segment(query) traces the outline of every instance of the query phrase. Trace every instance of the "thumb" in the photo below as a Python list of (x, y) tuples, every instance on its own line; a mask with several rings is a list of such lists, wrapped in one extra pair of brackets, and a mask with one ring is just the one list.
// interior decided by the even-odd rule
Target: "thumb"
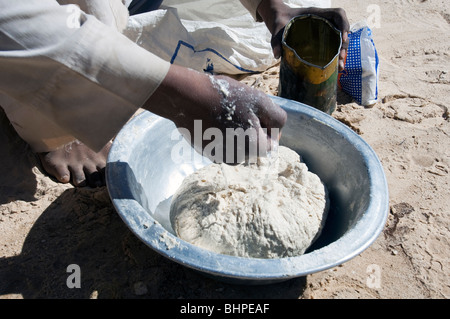
[(279, 59), (281, 56), (281, 45), (279, 44), (275, 46), (273, 46), (273, 52), (275, 59)]
[(277, 59), (281, 57), (282, 53), (282, 38), (284, 30), (284, 28), (282, 28), (282, 29), (272, 36), (271, 43), (273, 51), (274, 57)]

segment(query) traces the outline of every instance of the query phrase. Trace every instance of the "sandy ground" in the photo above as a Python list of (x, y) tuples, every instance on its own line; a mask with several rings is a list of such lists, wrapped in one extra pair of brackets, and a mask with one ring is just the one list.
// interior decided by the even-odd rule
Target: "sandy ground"
[[(0, 298), (8, 299), (23, 298), (446, 298), (450, 296), (449, 282), (450, 130), (448, 109), (450, 92), (450, 2), (443, 0), (346, 1), (335, 1), (333, 5), (345, 8), (351, 23), (370, 17), (377, 5), (381, 12), (375, 21), (374, 36), (381, 62), (380, 102), (370, 108), (359, 106), (343, 94), (339, 95), (338, 110), (332, 115), (349, 126), (371, 145), (381, 160), (387, 177), (390, 193), (390, 213), (385, 229), (373, 245), (358, 256), (338, 267), (305, 277), (267, 286), (237, 286), (215, 281), (166, 259), (154, 252), (137, 239), (122, 222), (112, 206), (106, 188), (90, 189), (58, 184), (43, 173), (35, 156), (2, 119), (0, 132)], [(277, 94), (278, 66), (266, 71), (240, 80), (271, 94)], [(81, 267), (81, 288), (68, 289), (67, 284), (67, 266), (74, 263)]]

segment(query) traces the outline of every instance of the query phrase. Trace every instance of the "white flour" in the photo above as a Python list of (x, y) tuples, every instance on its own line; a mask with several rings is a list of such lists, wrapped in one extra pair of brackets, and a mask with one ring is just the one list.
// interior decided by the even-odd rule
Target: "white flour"
[(236, 107), (235, 102), (229, 99), (230, 91), (230, 85), (227, 80), (221, 79), (217, 79), (213, 76), (209, 76), (211, 83), (212, 83), (214, 88), (218, 90), (219, 94), (222, 96), (221, 107), (222, 105), (224, 112), (225, 110), (225, 119), (228, 121), (232, 121), (232, 117), (233, 117), (236, 110)]
[(328, 199), (326, 189), (317, 175), (309, 172), (305, 164), (300, 162), (300, 157), (293, 151), (285, 147), (279, 146), (277, 160), (262, 158), (257, 164), (247, 165), (229, 166), (225, 164), (212, 164), (188, 176), (173, 198), (170, 213), (172, 227), (181, 239), (208, 250), (229, 255), (259, 258), (275, 258), (301, 255), (319, 235), (324, 223), (328, 209)]

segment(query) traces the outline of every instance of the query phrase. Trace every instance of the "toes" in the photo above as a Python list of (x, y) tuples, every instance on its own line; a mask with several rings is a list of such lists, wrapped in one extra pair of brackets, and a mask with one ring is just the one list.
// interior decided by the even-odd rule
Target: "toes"
[(102, 177), (100, 172), (99, 171), (95, 171), (87, 175), (87, 181), (89, 186), (94, 188), (103, 186), (104, 184), (102, 181)]
[(71, 175), (69, 169), (65, 166), (56, 165), (48, 167), (50, 166), (45, 167), (46, 172), (50, 175), (57, 179), (59, 182), (64, 183), (69, 183), (70, 181), (70, 177)]
[(57, 180), (62, 183), (69, 183), (70, 181), (70, 172), (67, 167), (55, 167), (55, 171), (56, 170), (54, 175)]
[(74, 167), (70, 168), (72, 176), (72, 182), (74, 186), (79, 187), (83, 187), (87, 185), (86, 176), (82, 166), (78, 166), (76, 167)]
[(41, 162), (42, 166), (46, 173), (55, 178), (60, 182), (63, 183), (69, 183), (70, 181), (70, 172), (67, 166), (55, 164), (52, 160), (49, 155), (49, 153), (39, 153), (39, 158)]
[(105, 185), (104, 170), (102, 169), (98, 169), (97, 167), (93, 167), (91, 168), (87, 168), (85, 169), (85, 173), (87, 184), (91, 187), (95, 188), (96, 187), (100, 187)]
[(93, 188), (100, 187), (105, 185), (105, 181), (104, 174), (99, 170), (95, 167), (91, 167), (81, 167), (71, 168), (72, 182), (75, 187), (83, 187), (88, 186)]
[(98, 169), (98, 171), (100, 178), (100, 186), (106, 186), (106, 167), (102, 167), (104, 168)]

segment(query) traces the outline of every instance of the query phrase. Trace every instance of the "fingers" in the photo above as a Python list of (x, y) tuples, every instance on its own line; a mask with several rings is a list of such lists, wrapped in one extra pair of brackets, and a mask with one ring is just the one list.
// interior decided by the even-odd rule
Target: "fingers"
[(342, 35), (342, 43), (341, 50), (339, 56), (339, 63), (338, 65), (339, 71), (343, 71), (345, 67), (346, 60), (348, 47), (349, 43), (348, 34), (350, 27), (346, 14), (345, 10), (341, 8), (336, 8), (332, 9), (324, 9), (323, 13), (325, 18), (329, 20), (337, 29), (341, 31)]
[(349, 42), (348, 31), (342, 33), (342, 49), (347, 50), (349, 45)]
[(271, 43), (272, 48), (275, 59), (281, 58), (282, 52), (282, 41), (283, 33), (285, 29), (283, 27), (282, 29), (278, 31), (275, 35), (272, 36)]
[(345, 67), (348, 49), (349, 43), (348, 32), (344, 32), (342, 35), (342, 43), (341, 50), (339, 56), (339, 71), (343, 71)]
[(263, 157), (273, 150), (273, 148), (278, 142), (281, 136), (281, 131), (285, 124), (287, 120), (287, 113), (280, 106), (273, 102), (270, 98), (266, 97), (268, 99), (264, 101), (256, 111), (255, 114), (259, 119), (258, 123), (259, 123), (257, 132), (258, 138), (258, 155)]
[(349, 31), (350, 27), (349, 21), (348, 21), (345, 10), (341, 8), (333, 8), (331, 9), (322, 9), (322, 16), (334, 24), (335, 27), (343, 33), (347, 33)]
[(281, 133), (280, 133), (287, 120), (287, 113), (277, 104), (265, 94), (260, 91), (253, 91), (253, 94), (258, 97), (256, 98), (257, 102), (252, 109), (253, 112), (249, 114), (251, 123), (253, 123), (252, 127), (256, 137), (253, 140), (256, 145), (255, 147), (256, 153), (247, 152), (247, 160), (261, 156), (266, 156), (271, 149), (273, 142), (278, 142)]
[[(314, 14), (322, 17), (326, 19), (332, 23), (342, 34), (342, 46), (339, 57), (339, 63), (338, 67), (340, 71), (344, 70), (347, 53), (348, 45), (348, 33), (350, 29), (350, 25), (345, 10), (341, 8), (295, 8), (291, 8), (288, 14), (292, 18), (299, 15), (304, 14)], [(278, 26), (272, 35), (271, 43), (273, 51), (274, 57), (278, 59), (282, 54), (282, 36), (284, 31), (284, 27)]]
[[(260, 108), (257, 109), (256, 114), (258, 116), (261, 127), (267, 129), (267, 133), (268, 137), (278, 139), (278, 135), (281, 133), (281, 128), (285, 125), (287, 118), (287, 113), (283, 109), (268, 98), (265, 104), (262, 104)], [(272, 131), (273, 129), (278, 129)]]

